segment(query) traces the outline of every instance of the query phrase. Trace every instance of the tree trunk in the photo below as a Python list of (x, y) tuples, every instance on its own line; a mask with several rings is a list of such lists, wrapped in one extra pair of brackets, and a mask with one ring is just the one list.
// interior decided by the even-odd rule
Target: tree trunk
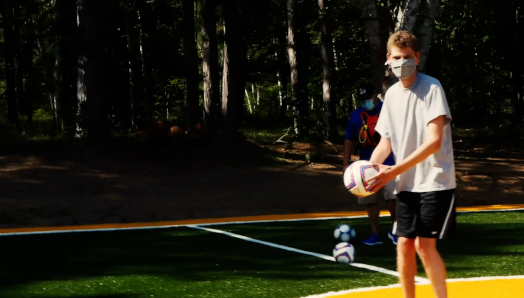
[(432, 38), (434, 22), (439, 8), (439, 0), (422, 0), (420, 6), (419, 19), (421, 16), (423, 20), (422, 22), (417, 36), (419, 43), (419, 49), (421, 54), (420, 61), (418, 65), (418, 72), (424, 72)]
[(131, 119), (131, 130), (134, 131), (145, 128), (145, 114), (144, 107), (145, 103), (144, 94), (142, 87), (142, 68), (140, 46), (138, 35), (135, 29), (138, 22), (138, 16), (137, 11), (131, 8), (126, 8), (125, 16), (126, 20), (127, 52), (129, 64), (128, 68), (129, 78), (129, 84)]
[(104, 28), (103, 20), (105, 19), (104, 12), (104, 4), (103, 0), (77, 0), (78, 18), (78, 27), (81, 38), (82, 49), (79, 53), (78, 60), (78, 84), (77, 96), (79, 105), (78, 110), (79, 121), (77, 125), (77, 134), (80, 136), (87, 136), (93, 139), (101, 139), (108, 135), (107, 118), (104, 107), (105, 103), (105, 78), (104, 63), (105, 49), (101, 41)]
[(55, 13), (57, 32), (57, 42), (55, 45), (56, 61), (55, 66), (55, 100), (57, 104), (57, 123), (64, 134), (68, 136), (74, 136), (76, 121), (75, 122), (77, 104), (75, 91), (76, 67), (76, 54), (74, 49), (76, 10), (75, 2), (68, 0), (56, 0)]
[[(416, 21), (418, 5), (419, 0), (401, 0), (399, 5), (396, 10), (397, 14), (396, 13), (395, 31), (405, 30), (413, 34), (413, 31)], [(431, 0), (422, 0), (425, 1), (433, 1)]]
[(138, 19), (140, 27), (140, 47), (142, 66), (142, 70), (144, 86), (144, 97), (145, 103), (144, 107), (145, 113), (145, 119), (146, 127), (151, 123), (153, 112), (153, 92), (152, 69), (150, 54), (151, 42), (151, 35), (154, 29), (152, 26), (153, 22), (151, 15), (150, 8), (146, 6), (146, 0), (137, 0), (137, 7)]
[(64, 83), (62, 73), (63, 66), (62, 59), (62, 52), (59, 43), (55, 47), (55, 59), (54, 82), (55, 86), (54, 91), (54, 101), (56, 112), (57, 118), (56, 120), (57, 130), (61, 130), (62, 124), (62, 117), (63, 113), (62, 104), (62, 99)]
[(16, 84), (13, 46), (14, 42), (13, 23), (13, 10), (11, 1), (5, 1), (1, 4), (2, 22), (2, 27), (4, 35), (4, 48), (5, 70), (6, 92), (8, 115), (8, 119), (9, 123), (17, 125), (19, 124), (16, 92)]
[[(53, 84), (54, 78), (53, 69), (48, 67), (44, 67), (43, 74), (45, 79), (45, 83), (47, 95), (50, 101), (51, 112), (53, 116), (53, 119), (56, 123), (56, 114), (54, 102), (54, 82)], [(40, 56), (43, 56), (46, 51), (43, 44), (41, 40), (42, 35), (37, 26), (33, 17), (31, 17), (29, 24), (32, 28), (34, 33), (34, 37)], [(28, 7), (29, 14), (32, 15), (38, 13), (38, 8), (35, 1), (31, 1)]]
[(509, 34), (514, 40), (513, 45), (507, 48), (510, 53), (510, 64), (511, 76), (510, 81), (512, 86), (511, 90), (513, 90), (511, 97), (515, 112), (515, 123), (521, 126), (524, 122), (524, 82), (522, 68), (524, 65), (520, 57), (521, 56), (520, 49), (521, 45), (524, 41), (523, 34), (524, 36), (524, 26), (522, 22), (519, 22), (519, 10), (515, 9), (515, 21), (514, 26), (515, 30)]
[(203, 54), (204, 91), (204, 108), (207, 132), (214, 135), (218, 127), (220, 97), (219, 90), (219, 74), (218, 51), (217, 38), (216, 21), (215, 4), (213, 0), (202, 0), (201, 10), (202, 20), (201, 32), (203, 40), (203, 46), (202, 50)]
[(224, 50), (222, 102), (222, 107), (224, 123), (225, 135), (230, 138), (236, 137), (238, 133), (240, 121), (239, 116), (239, 103), (241, 94), (240, 83), (240, 68), (241, 50), (240, 48), (238, 20), (238, 7), (235, 0), (223, 0), (224, 31), (225, 35)]
[(387, 52), (386, 47), (386, 42), (388, 34), (387, 22), (378, 20), (379, 18), (376, 6), (376, 0), (360, 0), (363, 7), (362, 18), (364, 21), (369, 44), (369, 48), (371, 61), (371, 80), (377, 91), (381, 89), (384, 94), (386, 92), (389, 84), (383, 84), (386, 75), (384, 63), (386, 62), (386, 56)]
[(19, 114), (25, 114), (24, 91), (24, 80), (25, 70), (23, 52), (21, 46), (21, 21), (22, 17), (20, 14), (20, 8), (18, 4), (14, 4), (12, 10), (13, 8), (13, 45), (16, 67), (16, 94)]
[(287, 92), (289, 73), (288, 59), (286, 56), (286, 37), (284, 33), (276, 32), (275, 35), (277, 36), (279, 44), (278, 47), (279, 50), (277, 56), (279, 68), (278, 75), (279, 80), (281, 84), (280, 89), (281, 95), (280, 116), (280, 120), (281, 124), (286, 124), (287, 120), (286, 114), (288, 106), (288, 92)]
[(35, 89), (37, 88), (35, 80), (35, 68), (33, 67), (34, 49), (34, 45), (35, 39), (33, 30), (28, 30), (27, 37), (23, 47), (24, 49), (24, 57), (25, 61), (24, 63), (26, 71), (26, 78), (24, 88), (25, 89), (24, 96), (25, 111), (27, 118), (28, 124), (31, 124), (33, 120), (32, 118), (33, 114), (33, 104), (32, 106), (33, 99), (36, 95)]
[(241, 52), (240, 57), (239, 74), (240, 72), (239, 79), (239, 93), (240, 91), (238, 107), (239, 111), (239, 121), (242, 121), (244, 113), (245, 99), (245, 93), (242, 91), (246, 89), (247, 81), (247, 65), (248, 61), (247, 54), (248, 49), (247, 40), (244, 33), (240, 33), (240, 42), (241, 46), (240, 48)]
[(303, 123), (303, 106), (307, 101), (307, 92), (306, 95), (306, 100), (304, 100), (304, 90), (301, 90), (301, 84), (299, 74), (299, 64), (297, 52), (298, 51), (297, 46), (296, 22), (299, 14), (296, 11), (295, 0), (288, 0), (287, 4), (288, 16), (288, 55), (290, 67), (290, 71), (292, 94), (292, 102), (294, 129), (296, 135), (301, 135), (305, 132), (302, 131)]
[(200, 121), (199, 102), (199, 73), (198, 56), (194, 34), (195, 30), (193, 8), (194, 10), (194, 0), (183, 0), (182, 4), (183, 10), (183, 17), (184, 29), (183, 31), (184, 53), (186, 65), (186, 93), (187, 129), (190, 133), (194, 129)]
[(334, 62), (332, 37), (328, 22), (327, 9), (323, 0), (318, 0), (318, 2), (320, 13), (321, 39), (321, 49), (323, 65), (323, 96), (324, 110), (325, 140), (334, 141), (338, 135), (336, 123), (336, 109), (335, 100), (332, 99), (331, 94), (331, 90), (332, 86), (331, 81), (331, 75)]

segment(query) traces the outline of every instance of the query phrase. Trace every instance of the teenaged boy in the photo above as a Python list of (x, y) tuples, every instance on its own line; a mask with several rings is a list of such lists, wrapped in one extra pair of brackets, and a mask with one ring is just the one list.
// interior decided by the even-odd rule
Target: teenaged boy
[[(397, 195), (397, 222), (394, 233), (399, 237), (397, 247), (398, 270), (400, 274), (400, 280), (405, 298), (415, 298), (416, 252), (421, 259), (436, 298), (447, 298), (446, 277), (445, 265), (436, 247), (436, 240), (451, 237), (454, 233), (456, 224), (455, 215), (455, 201), (454, 192), (456, 184), (450, 122), (452, 118), (443, 88), (437, 79), (417, 72), (416, 68), (421, 58), (416, 37), (405, 31), (400, 31), (390, 36), (387, 46), (387, 59), (393, 73), (399, 78), (399, 82), (391, 86), (386, 93), (383, 107), (376, 129), (382, 137), (370, 159), (379, 169), (379, 175), (369, 181), (371, 185), (368, 190), (375, 192), (394, 178), (396, 182), (395, 191)], [(393, 166), (381, 165), (392, 151), (397, 163)]]

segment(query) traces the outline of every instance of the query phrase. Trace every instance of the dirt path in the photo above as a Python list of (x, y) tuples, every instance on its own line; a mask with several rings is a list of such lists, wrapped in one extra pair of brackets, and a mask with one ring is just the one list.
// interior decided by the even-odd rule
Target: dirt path
[[(0, 155), (0, 228), (40, 226), (53, 226), (85, 224), (141, 222), (220, 217), (336, 211), (349, 211), (362, 209), (343, 187), (340, 146), (296, 143), (292, 146), (278, 145), (260, 145), (250, 142), (226, 148), (216, 145), (211, 147), (177, 148), (166, 146), (161, 149), (135, 150), (130, 149), (120, 153), (96, 158), (52, 159), (36, 155)], [(477, 150), (469, 146), (458, 144), (456, 165), (458, 182), (457, 205), (463, 206), (524, 203), (524, 152), (518, 149), (497, 150), (483, 147)]]

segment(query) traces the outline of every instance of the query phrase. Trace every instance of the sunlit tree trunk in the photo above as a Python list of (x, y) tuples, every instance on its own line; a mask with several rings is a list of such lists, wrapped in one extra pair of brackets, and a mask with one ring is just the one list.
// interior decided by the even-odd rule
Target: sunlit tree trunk
[(220, 109), (219, 78), (218, 48), (217, 41), (215, 4), (213, 0), (202, 0), (201, 8), (202, 20), (201, 30), (203, 41), (203, 46), (202, 50), (203, 56), (204, 90), (204, 107), (206, 124), (206, 128), (211, 135), (218, 129), (218, 121)]
[(193, 9), (194, 9), (194, 0), (183, 0), (182, 4), (183, 10), (183, 20), (184, 28), (183, 32), (184, 54), (186, 66), (186, 70), (185, 74), (186, 78), (186, 96), (187, 126), (187, 130), (190, 131), (194, 129), (200, 120), (199, 103), (199, 73), (198, 56), (194, 34), (195, 30)]
[(280, 84), (281, 99), (280, 114), (280, 120), (282, 124), (286, 124), (286, 115), (288, 107), (288, 92), (287, 87), (288, 89), (289, 73), (289, 67), (287, 61), (285, 45), (286, 45), (285, 38), (285, 34), (278, 34), (279, 38), (279, 45), (278, 58), (277, 56), (279, 66), (278, 77)]
[(323, 65), (323, 92), (324, 114), (325, 136), (326, 140), (334, 141), (337, 137), (336, 114), (336, 108), (335, 101), (331, 95), (332, 84), (331, 83), (331, 74), (333, 70), (334, 59), (332, 37), (328, 22), (327, 9), (323, 0), (318, 0), (320, 14), (321, 36), (321, 49)]
[(241, 52), (239, 39), (238, 16), (238, 7), (234, 0), (223, 0), (224, 31), (225, 35), (224, 49), (223, 60), (224, 58), (223, 69), (222, 108), (226, 136), (231, 137), (235, 137), (239, 130), (239, 103), (241, 94), (240, 83), (240, 66)]
[[(412, 33), (415, 26), (416, 21), (417, 17), (417, 11), (419, 3), (419, 0), (400, 0), (398, 6), (395, 11), (396, 13), (395, 32), (401, 30), (405, 30)], [(421, 0), (424, 1), (433, 1), (431, 0)]]
[(295, 0), (288, 0), (287, 4), (288, 18), (288, 56), (290, 67), (290, 71), (292, 95), (292, 106), (293, 114), (294, 130), (296, 135), (301, 135), (305, 133), (303, 130), (304, 106), (307, 102), (307, 94), (306, 90), (301, 90), (302, 85), (301, 82), (302, 78), (300, 77), (299, 70), (298, 49), (297, 47), (298, 43), (296, 23), (298, 15), (296, 12), (296, 4)]

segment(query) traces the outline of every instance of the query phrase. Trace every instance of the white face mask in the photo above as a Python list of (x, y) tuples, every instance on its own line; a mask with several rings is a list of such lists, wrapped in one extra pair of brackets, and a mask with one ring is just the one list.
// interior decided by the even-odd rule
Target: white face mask
[(405, 79), (411, 76), (415, 70), (416, 68), (415, 59), (401, 59), (397, 60), (391, 61), (391, 64), (390, 64), (392, 71), (397, 78), (401, 79)]

